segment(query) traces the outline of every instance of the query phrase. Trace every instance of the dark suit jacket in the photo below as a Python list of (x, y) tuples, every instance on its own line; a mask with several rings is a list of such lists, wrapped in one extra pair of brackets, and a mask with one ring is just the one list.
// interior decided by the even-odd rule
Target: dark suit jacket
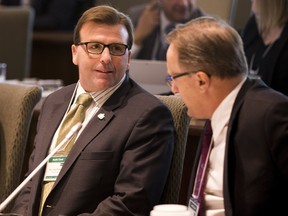
[[(95, 116), (83, 131), (75, 143), (66, 160), (54, 186), (45, 203), (42, 215), (70, 215), (99, 215), (106, 213), (117, 216), (148, 215), (153, 206), (158, 203), (163, 190), (170, 166), (173, 149), (173, 121), (169, 110), (156, 98), (143, 90), (133, 81), (127, 78), (122, 85), (105, 103), (98, 113), (105, 113), (105, 118), (101, 119)], [(43, 105), (39, 119), (35, 148), (30, 159), (29, 173), (46, 157), (53, 136), (66, 110), (76, 84), (73, 84), (49, 95)], [(27, 185), (20, 193), (13, 211), (28, 216), (37, 216), (44, 170), (43, 168)]]
[[(276, 90), (288, 95), (288, 66), (287, 62), (288, 58), (288, 22), (287, 22), (281, 35), (279, 39), (275, 43), (271, 49), (267, 54), (265, 58), (264, 57), (260, 63), (259, 74), (264, 82), (269, 86)], [(263, 40), (259, 34), (256, 22), (255, 16), (252, 16), (249, 20), (244, 30), (242, 35), (244, 44), (244, 48), (248, 63), (250, 64), (253, 54), (258, 50), (261, 42), (263, 45)]]
[[(143, 42), (142, 47), (137, 56), (137, 59), (144, 59), (151, 60), (153, 52), (154, 46), (156, 42), (160, 44), (161, 43), (160, 39), (161, 40), (158, 36), (160, 33), (160, 26), (158, 26)], [(136, 27), (141, 16), (146, 6), (146, 4), (142, 4), (144, 5), (135, 6), (131, 8), (127, 12), (132, 21), (134, 26)], [(196, 8), (193, 12), (190, 18), (190, 20), (204, 15), (204, 14), (200, 8)], [(158, 60), (166, 60), (166, 56), (164, 55), (157, 59)], [(168, 47), (162, 52), (164, 53), (166, 52)], [(155, 41), (157, 40), (157, 37), (159, 41)]]
[[(268, 88), (261, 80), (247, 80), (244, 84), (239, 93), (234, 104), (228, 127), (224, 166), (224, 194), (225, 216), (257, 216), (284, 215), (287, 210), (288, 196), (288, 126), (288, 98), (281, 94)], [(189, 194), (192, 194), (192, 187), (190, 187)], [(195, 172), (195, 167), (192, 177), (194, 180)], [(197, 159), (199, 161), (199, 150)]]

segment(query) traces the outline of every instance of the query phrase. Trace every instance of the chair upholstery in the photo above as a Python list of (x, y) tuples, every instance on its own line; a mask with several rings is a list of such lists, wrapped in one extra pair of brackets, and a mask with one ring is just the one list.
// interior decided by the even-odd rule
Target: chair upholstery
[(1, 31), (0, 36), (0, 62), (3, 62), (7, 64), (7, 73), (6, 75), (7, 79), (21, 79), (29, 77), (30, 71), (31, 61), (32, 43), (32, 39), (34, 16), (34, 10), (27, 6), (2, 6), (0, 9), (0, 27)]
[(174, 151), (168, 179), (161, 199), (161, 203), (168, 204), (175, 204), (179, 202), (179, 197), (182, 177), (183, 167), (187, 140), (190, 121), (190, 119), (187, 114), (187, 109), (182, 100), (179, 96), (173, 95), (166, 96), (162, 95), (156, 95), (170, 110), (172, 114), (174, 122), (175, 131), (175, 135)]
[[(0, 202), (3, 202), (9, 195), (21, 182), (20, 178), (26, 147), (27, 140), (33, 109), (41, 97), (41, 89), (37, 86), (29, 86), (4, 83), (0, 83)], [(9, 204), (5, 210), (9, 210), (10, 205)]]

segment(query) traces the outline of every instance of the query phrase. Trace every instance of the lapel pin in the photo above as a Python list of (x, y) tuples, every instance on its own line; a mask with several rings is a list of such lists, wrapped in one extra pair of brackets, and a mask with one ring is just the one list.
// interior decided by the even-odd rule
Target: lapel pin
[(100, 113), (100, 115), (99, 113), (97, 117), (101, 120), (105, 118), (105, 114), (104, 113)]

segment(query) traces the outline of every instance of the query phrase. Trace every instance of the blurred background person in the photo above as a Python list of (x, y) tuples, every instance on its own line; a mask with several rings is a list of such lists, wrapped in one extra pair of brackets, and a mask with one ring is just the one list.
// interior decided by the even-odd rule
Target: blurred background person
[(21, 4), (21, 0), (0, 0), (0, 5), (13, 6), (17, 6)]
[(246, 25), (242, 34), (246, 56), (248, 61), (250, 74), (258, 76), (268, 85), (274, 89), (288, 95), (288, 66), (287, 62), (288, 58), (288, 0), (252, 0), (252, 15)]
[(190, 20), (204, 15), (203, 11), (198, 7), (197, 8), (196, 0), (152, 0), (147, 4), (132, 7), (128, 10), (128, 14), (132, 20), (135, 27), (135, 39), (134, 44), (132, 50), (132, 58), (141, 59), (166, 60), (166, 53), (168, 44), (165, 38), (167, 34), (174, 28), (176, 24), (180, 23), (184, 23)]
[(35, 17), (34, 30), (65, 31), (73, 31), (74, 28), (78, 20), (84, 11), (95, 5), (95, 0), (30, 0), (30, 5), (34, 8), (35, 12)]

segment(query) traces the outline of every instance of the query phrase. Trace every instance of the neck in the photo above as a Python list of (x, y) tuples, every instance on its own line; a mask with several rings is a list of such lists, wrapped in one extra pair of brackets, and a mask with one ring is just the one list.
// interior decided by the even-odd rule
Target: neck
[(244, 75), (239, 75), (239, 76), (228, 79), (227, 78), (223, 79), (215, 77), (214, 76), (213, 86), (211, 87), (210, 96), (210, 102), (213, 104), (212, 109), (213, 113), (222, 101), (235, 89), (237, 85), (245, 79), (246, 79), (246, 76)]
[(276, 27), (272, 27), (266, 31), (262, 33), (262, 36), (264, 44), (267, 45), (271, 44), (275, 42), (280, 37), (283, 30), (283, 26), (274, 26)]

